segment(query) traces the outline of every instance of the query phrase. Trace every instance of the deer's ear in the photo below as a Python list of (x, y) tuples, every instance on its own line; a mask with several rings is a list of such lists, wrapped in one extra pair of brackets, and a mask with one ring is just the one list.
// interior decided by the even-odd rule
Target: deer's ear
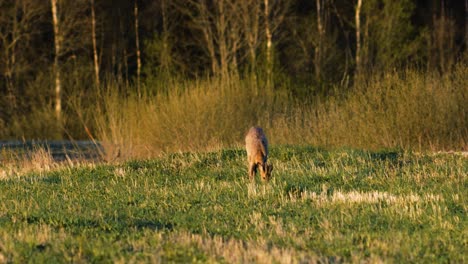
[(272, 164), (268, 164), (267, 169), (269, 173), (271, 173), (273, 169), (273, 165)]

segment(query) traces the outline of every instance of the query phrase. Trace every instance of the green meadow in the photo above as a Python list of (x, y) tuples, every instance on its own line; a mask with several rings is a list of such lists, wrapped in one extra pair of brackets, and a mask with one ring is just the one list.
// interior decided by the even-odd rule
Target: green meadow
[(364, 262), (411, 263), (463, 263), (467, 261), (468, 224), (467, 213), (467, 188), (468, 160), (466, 156), (454, 153), (415, 153), (401, 150), (363, 151), (352, 149), (325, 149), (302, 146), (273, 146), (270, 160), (274, 167), (272, 180), (267, 183), (248, 181), (245, 153), (243, 149), (225, 149), (212, 152), (195, 152), (168, 154), (154, 159), (127, 161), (113, 165), (65, 166), (53, 170), (4, 175), (0, 181), (0, 263), (64, 263), (204, 262), (213, 263), (360, 263)]

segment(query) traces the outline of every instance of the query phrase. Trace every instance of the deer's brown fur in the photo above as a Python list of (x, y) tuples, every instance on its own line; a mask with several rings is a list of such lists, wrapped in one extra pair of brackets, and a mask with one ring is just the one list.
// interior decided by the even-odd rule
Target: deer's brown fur
[(258, 127), (251, 127), (247, 133), (245, 138), (247, 154), (248, 162), (249, 179), (253, 181), (258, 167), (260, 169), (260, 173), (262, 180), (267, 181), (271, 178), (271, 174), (273, 167), (272, 165), (267, 163), (268, 155), (268, 142), (265, 134), (262, 128)]

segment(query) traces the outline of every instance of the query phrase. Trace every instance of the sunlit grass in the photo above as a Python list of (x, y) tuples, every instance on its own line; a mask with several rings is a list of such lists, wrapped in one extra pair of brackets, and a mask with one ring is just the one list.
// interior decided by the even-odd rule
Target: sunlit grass
[(0, 261), (7, 262), (49, 261), (58, 262), (198, 262), (260, 263), (337, 262), (466, 262), (467, 190), (468, 158), (458, 154), (413, 153), (405, 151), (388, 151), (372, 152), (349, 149), (328, 150), (310, 147), (276, 146), (271, 149), (271, 161), (274, 166), (273, 178), (268, 184), (249, 183), (244, 150), (228, 149), (204, 153), (195, 152), (164, 155), (156, 159), (130, 161), (112, 165), (98, 165), (94, 167), (69, 167), (55, 168), (47, 172), (32, 172), (0, 180)]

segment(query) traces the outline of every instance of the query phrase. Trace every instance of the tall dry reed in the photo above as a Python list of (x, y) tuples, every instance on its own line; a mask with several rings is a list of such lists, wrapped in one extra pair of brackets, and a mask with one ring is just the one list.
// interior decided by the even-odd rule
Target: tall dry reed
[(309, 144), (331, 146), (335, 147), (346, 146), (369, 149), (390, 148), (400, 148), (422, 150), (468, 150), (468, 67), (459, 65), (454, 71), (444, 76), (434, 73), (427, 74), (412, 70), (389, 73), (371, 78), (366, 84), (359, 84), (352, 88), (345, 97), (338, 98), (334, 97), (329, 98), (324, 102), (308, 108), (295, 107), (292, 114), (275, 120), (269, 132), (280, 137), (273, 137), (278, 143), (299, 142), (305, 142)]
[(139, 98), (121, 95), (113, 89), (104, 94), (96, 116), (98, 138), (102, 141), (110, 158), (146, 158), (170, 151), (203, 151), (221, 147), (238, 146), (242, 144), (244, 134), (248, 127), (255, 124), (264, 127), (272, 144), (309, 144), (333, 147), (343, 146), (370, 149), (386, 148), (437, 149), (467, 149), (468, 128), (467, 107), (468, 103), (467, 66), (459, 65), (454, 71), (444, 76), (412, 70), (388, 73), (370, 78), (365, 82), (348, 89), (345, 95), (327, 97), (307, 105), (299, 104), (289, 94), (286, 88), (265, 88), (262, 82), (254, 78), (241, 79), (235, 76), (227, 80), (213, 78), (204, 80), (167, 82), (167, 94)]

